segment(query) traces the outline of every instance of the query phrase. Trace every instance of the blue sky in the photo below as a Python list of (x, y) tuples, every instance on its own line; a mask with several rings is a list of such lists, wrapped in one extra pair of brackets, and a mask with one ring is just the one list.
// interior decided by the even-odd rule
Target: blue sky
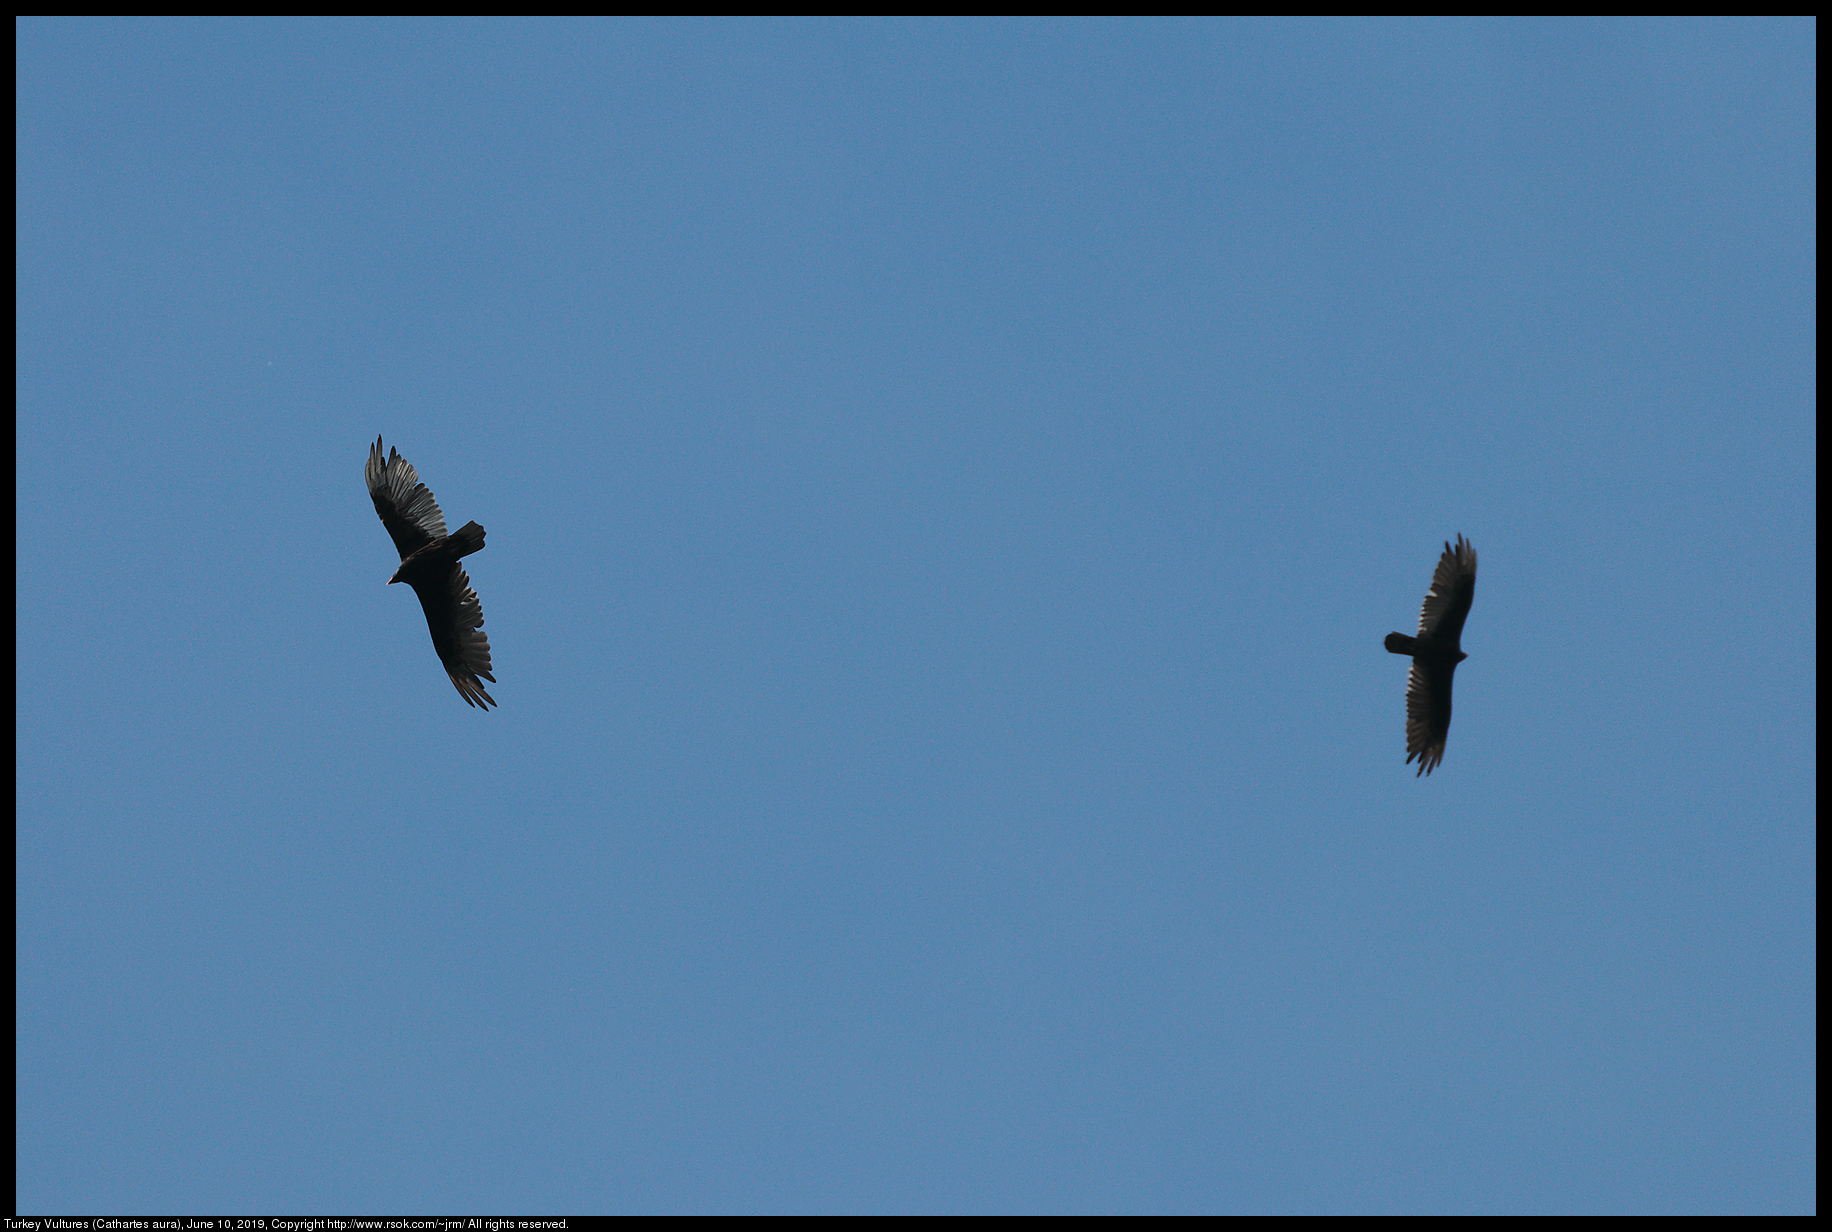
[[(561, 22), (28, 20), (17, 25), (17, 1198), (22, 1213), (1808, 1213), (1814, 1187), (1815, 27), (1811, 22)], [(469, 565), (495, 653), (497, 711), (470, 710), (443, 677), (361, 475), (378, 432), (417, 466), (453, 525), (481, 521), (490, 543)], [(1429, 780), (1404, 765), (1404, 665), (1380, 641), (1412, 628), (1442, 542), (1463, 532), (1482, 555), (1446, 760)]]

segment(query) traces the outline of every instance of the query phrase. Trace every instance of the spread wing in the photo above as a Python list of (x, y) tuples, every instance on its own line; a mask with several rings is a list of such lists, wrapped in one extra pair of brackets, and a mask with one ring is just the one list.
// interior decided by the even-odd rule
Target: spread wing
[[(1460, 644), (1460, 634), (1472, 605), (1477, 566), (1476, 551), (1459, 535), (1454, 549), (1447, 542), (1422, 605), (1418, 636), (1456, 646)], [(1448, 716), (1448, 681), (1445, 688), (1445, 711)]]
[(385, 461), (382, 452), (382, 438), (378, 435), (365, 468), (366, 482), (377, 512), (404, 560), (414, 552), (447, 534), (443, 516), (432, 493), (420, 480), (413, 466), (391, 448)]
[(1455, 664), (1415, 657), (1409, 673), (1406, 706), (1407, 763), (1418, 757), (1420, 774), (1427, 774), (1440, 763), (1444, 755), (1451, 715), (1452, 686)]
[(478, 677), (494, 683), (488, 637), (481, 630), (484, 620), (480, 602), (463, 568), (453, 563), (448, 573), (413, 585), (425, 612), (435, 650), (456, 689), (468, 703), (487, 709), (498, 703), (483, 689)]

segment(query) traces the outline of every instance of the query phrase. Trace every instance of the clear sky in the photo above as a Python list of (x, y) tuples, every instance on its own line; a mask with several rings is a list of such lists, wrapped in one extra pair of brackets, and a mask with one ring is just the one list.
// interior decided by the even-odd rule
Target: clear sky
[[(1811, 21), (717, 22), (25, 20), (17, 28), (17, 1209), (37, 1213), (1805, 1213), (1815, 1209), (1815, 26)], [(454, 526), (477, 519), (490, 541), (468, 564), (495, 653), (497, 711), (469, 709), (444, 677), (361, 474), (378, 432), (417, 466)], [(1405, 663), (1381, 639), (1412, 630), (1442, 543), (1465, 533), (1481, 554), (1446, 760), (1428, 780), (1403, 763)]]

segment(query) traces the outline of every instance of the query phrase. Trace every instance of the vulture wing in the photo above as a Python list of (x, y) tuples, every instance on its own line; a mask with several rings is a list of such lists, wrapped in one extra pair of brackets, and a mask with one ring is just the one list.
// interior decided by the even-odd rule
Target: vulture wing
[(1477, 565), (1475, 550), (1459, 535), (1455, 549), (1447, 542), (1422, 605), (1418, 636), (1457, 648), (1460, 643), (1460, 635), (1472, 605)]
[(479, 677), (494, 683), (488, 637), (480, 628), (484, 622), (481, 605), (464, 569), (454, 561), (446, 573), (413, 584), (426, 616), (435, 650), (456, 689), (469, 704), (486, 709), (497, 704), (479, 682)]
[(403, 560), (435, 540), (445, 537), (447, 532), (442, 513), (429, 489), (421, 482), (413, 466), (391, 448), (385, 461), (382, 452), (382, 438), (378, 435), (365, 468), (365, 478), (376, 510)]
[(1418, 757), (1419, 763), (1418, 775), (1428, 773), (1443, 760), (1451, 714), (1452, 685), (1455, 665), (1415, 657), (1409, 673), (1406, 704), (1407, 763)]

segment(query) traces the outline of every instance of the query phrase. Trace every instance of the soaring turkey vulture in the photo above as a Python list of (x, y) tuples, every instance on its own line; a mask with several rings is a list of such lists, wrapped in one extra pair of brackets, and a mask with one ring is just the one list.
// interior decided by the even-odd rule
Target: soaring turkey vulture
[(1422, 606), (1417, 638), (1390, 632), (1384, 646), (1391, 653), (1413, 656), (1407, 690), (1407, 763), (1419, 758), (1419, 774), (1427, 774), (1442, 761), (1452, 712), (1452, 684), (1456, 666), (1468, 656), (1460, 649), (1460, 635), (1472, 603), (1477, 567), (1477, 554), (1460, 534), (1454, 549), (1447, 542)]
[(473, 521), (448, 536), (442, 514), (431, 491), (421, 482), (413, 466), (392, 449), (384, 462), (379, 434), (365, 467), (365, 478), (376, 510), (401, 555), (401, 563), (387, 584), (406, 582), (416, 591), (425, 612), (434, 648), (458, 692), (471, 705), (487, 709), (496, 702), (482, 687), (479, 677), (494, 683), (488, 639), (479, 629), (484, 622), (480, 602), (458, 560), (485, 547), (485, 528)]

